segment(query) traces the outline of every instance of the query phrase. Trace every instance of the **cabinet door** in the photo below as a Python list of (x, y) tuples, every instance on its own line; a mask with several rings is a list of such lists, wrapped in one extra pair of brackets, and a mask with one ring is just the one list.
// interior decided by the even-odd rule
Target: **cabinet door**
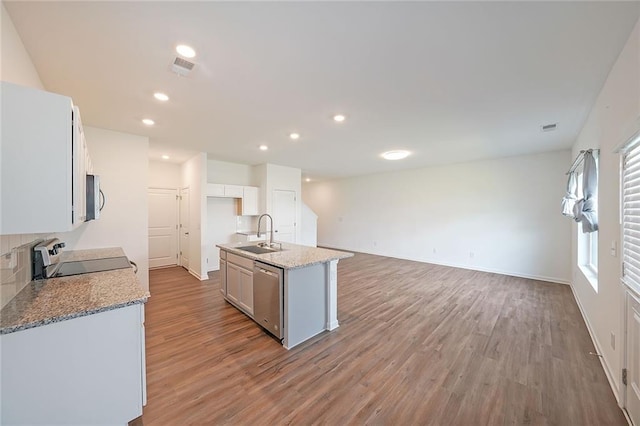
[(232, 263), (227, 263), (226, 268), (226, 280), (227, 286), (226, 290), (228, 299), (236, 303), (239, 303), (240, 297), (240, 268), (236, 265)]
[(243, 187), (238, 185), (224, 185), (224, 193), (225, 197), (238, 198), (242, 198), (243, 194)]
[(222, 259), (220, 259), (220, 291), (223, 295), (227, 296), (227, 264), (226, 260)]
[(239, 271), (240, 281), (240, 298), (239, 303), (252, 317), (254, 312), (253, 305), (253, 272), (240, 267)]
[(243, 187), (242, 208), (242, 215), (258, 215), (258, 198), (259, 188), (255, 187), (248, 187)]
[(224, 185), (220, 184), (215, 184), (209, 183), (208, 185), (207, 183), (206, 195), (210, 197), (224, 197)]

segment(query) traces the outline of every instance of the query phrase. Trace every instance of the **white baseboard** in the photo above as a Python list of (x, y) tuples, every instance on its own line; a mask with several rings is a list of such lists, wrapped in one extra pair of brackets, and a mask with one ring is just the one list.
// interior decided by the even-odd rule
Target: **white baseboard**
[[(611, 388), (618, 403), (618, 405), (622, 407), (622, 402), (620, 399), (619, 384), (608, 363), (604, 356), (598, 356)], [(587, 329), (597, 353), (602, 354), (602, 347), (599, 342), (586, 315), (582, 305), (574, 289), (573, 285), (570, 285), (572, 293), (581, 313), (583, 319), (587, 327)]]
[(561, 284), (570, 285), (570, 281), (566, 279), (546, 276), (521, 273), (516, 271), (510, 271), (491, 268), (486, 268), (478, 266), (463, 264), (444, 262), (432, 259), (406, 258), (371, 252), (353, 250), (346, 248), (322, 246), (323, 247), (332, 248), (339, 250), (357, 252), (380, 256), (413, 261), (463, 269), (491, 273), (535, 280)]
[(199, 274), (195, 271), (193, 269), (189, 268), (188, 271), (189, 273), (198, 279), (198, 280), (203, 281), (207, 279), (209, 278), (204, 278)]

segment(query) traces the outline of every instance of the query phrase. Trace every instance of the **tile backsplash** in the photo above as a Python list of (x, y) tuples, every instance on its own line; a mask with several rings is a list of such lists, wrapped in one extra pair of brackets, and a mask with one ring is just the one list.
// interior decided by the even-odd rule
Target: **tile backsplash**
[(47, 234), (24, 234), (22, 235), (0, 235), (0, 309), (3, 307), (31, 281), (31, 246), (33, 241), (46, 238)]

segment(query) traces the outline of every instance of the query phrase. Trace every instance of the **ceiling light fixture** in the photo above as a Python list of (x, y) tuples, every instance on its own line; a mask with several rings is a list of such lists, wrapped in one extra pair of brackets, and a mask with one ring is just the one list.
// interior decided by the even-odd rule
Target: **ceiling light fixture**
[(169, 156), (165, 154), (166, 155), (162, 155), (162, 159), (167, 160), (171, 158)]
[(388, 151), (381, 154), (381, 157), (387, 160), (398, 160), (403, 159), (407, 157), (411, 154), (409, 151), (403, 150), (394, 150), (392, 151)]
[(168, 95), (165, 94), (160, 92), (155, 92), (154, 95), (155, 99), (159, 100), (160, 101), (168, 101), (169, 99)]
[(310, 178), (306, 178), (305, 180), (306, 182), (310, 182), (312, 180)]
[(196, 56), (196, 54), (195, 50), (191, 47), (187, 45), (178, 45), (176, 48), (176, 52), (182, 56), (188, 58), (192, 58)]
[(151, 126), (155, 124), (154, 120), (147, 118), (143, 119), (142, 118), (142, 122), (146, 125), (149, 126)]
[(337, 122), (341, 122), (345, 121), (346, 117), (345, 116), (341, 114), (338, 114), (333, 116), (333, 120)]
[(268, 150), (268, 146), (263, 144), (264, 145), (260, 145), (259, 148), (259, 149), (263, 151), (267, 151)]
[(292, 133), (289, 135), (292, 140), (296, 140), (300, 138), (300, 134), (296, 133)]

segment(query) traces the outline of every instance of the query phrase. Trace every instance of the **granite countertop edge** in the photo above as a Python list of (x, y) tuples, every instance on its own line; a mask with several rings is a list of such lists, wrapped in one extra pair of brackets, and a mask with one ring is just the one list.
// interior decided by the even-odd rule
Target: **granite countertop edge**
[(54, 317), (48, 318), (33, 322), (4, 327), (0, 327), (0, 335), (4, 335), (19, 331), (30, 329), (63, 321), (86, 316), (121, 308), (137, 304), (142, 304), (147, 302), (148, 296), (145, 297), (98, 308), (81, 311)]
[[(353, 253), (329, 249), (306, 246), (295, 245), (290, 243), (283, 246), (286, 248), (282, 251), (271, 253), (257, 254), (241, 250), (233, 245), (227, 244), (221, 244), (215, 245), (219, 248), (241, 256), (285, 269), (292, 270), (329, 262), (334, 260), (338, 260), (354, 256)], [(278, 259), (272, 259), (271, 256), (287, 256), (287, 252), (293, 253), (297, 250), (311, 251), (318, 250), (327, 254), (320, 258), (308, 261), (293, 263), (279, 261)]]

